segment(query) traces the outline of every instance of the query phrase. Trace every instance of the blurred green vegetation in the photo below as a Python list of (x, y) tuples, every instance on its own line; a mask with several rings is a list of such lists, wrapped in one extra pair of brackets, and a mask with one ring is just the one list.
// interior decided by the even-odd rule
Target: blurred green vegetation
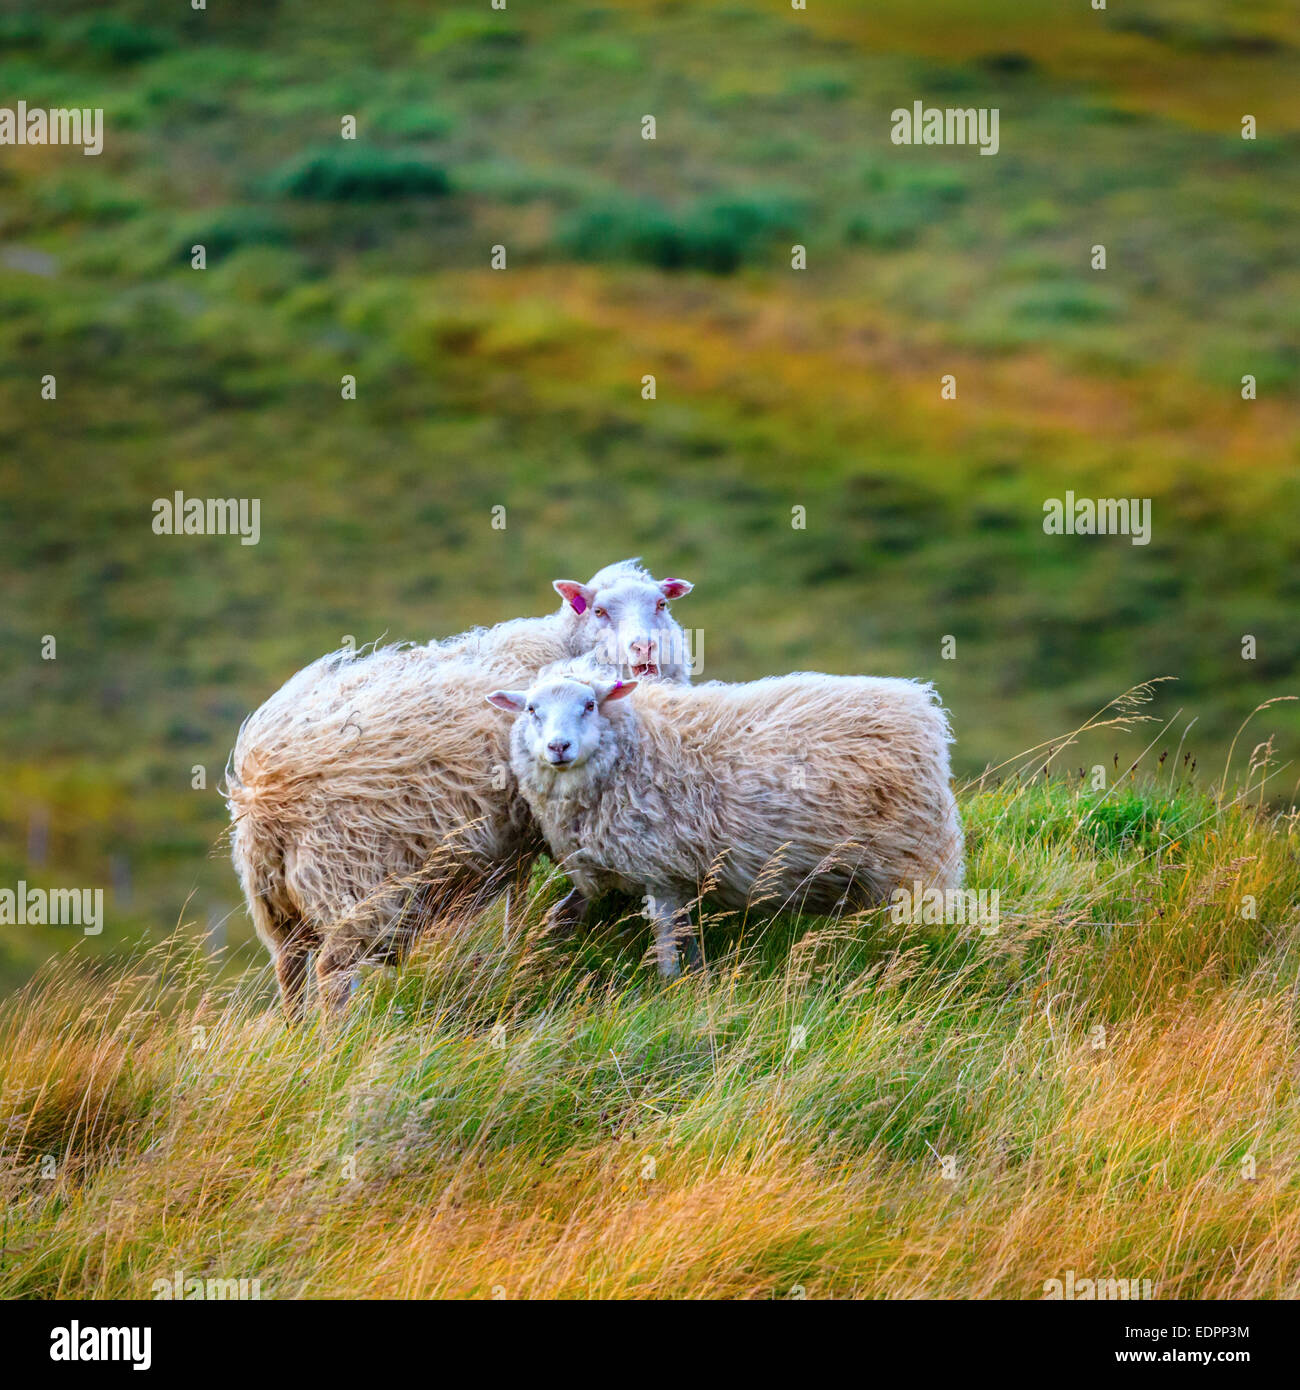
[[(240, 719), (301, 665), (344, 640), (435, 636), (552, 606), (550, 583), (633, 553), (698, 583), (677, 616), (704, 633), (705, 676), (741, 678), (800, 667), (932, 677), (953, 709), (963, 775), (1069, 730), (1134, 682), (1170, 674), (1157, 709), (1214, 778), (1238, 726), (1261, 700), (1296, 692), (1300, 637), (1298, 249), (1300, 18), (1289, 5), (1167, 0), (1041, 19), (1009, 3), (817, 3), (805, 15), (766, 3), (443, 4), (225, 0), (203, 12), (139, 3), (0, 6), (0, 104), (103, 106), (105, 150), (0, 149), (0, 564), (4, 571), (0, 880), (114, 886), (103, 948), (189, 920), (245, 940), (217, 785)], [(890, 110), (914, 102), (1000, 108), (1002, 151), (890, 145)], [(1152, 542), (1043, 535), (1042, 503), (1065, 493), (1152, 498)], [(180, 489), (188, 496), (261, 498), (261, 543), (153, 534), (151, 503)], [(1239, 761), (1270, 731), (1280, 765), (1300, 750), (1296, 705), (1260, 714), (1236, 748)], [(25, 976), (55, 938), (0, 930), (0, 981)], [(1269, 787), (1285, 803), (1298, 776), (1291, 765)], [(940, 401), (940, 376), (952, 372), (959, 399)], [(1245, 112), (1258, 116), (1259, 139), (1239, 138)], [(1259, 400), (1240, 400), (1244, 373), (1258, 378)], [(791, 270), (792, 244), (807, 247), (808, 270)]]

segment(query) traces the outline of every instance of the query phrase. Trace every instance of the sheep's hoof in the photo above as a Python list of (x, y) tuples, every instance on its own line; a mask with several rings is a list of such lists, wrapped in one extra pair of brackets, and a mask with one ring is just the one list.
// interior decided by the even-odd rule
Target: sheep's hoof
[(669, 982), (678, 978), (682, 972), (679, 962), (675, 959), (668, 961), (660, 960), (658, 964), (658, 973), (662, 981)]
[(551, 906), (543, 921), (543, 928), (546, 933), (562, 937), (571, 937), (585, 919), (588, 908), (588, 903), (582, 894), (575, 890)]
[(581, 924), (581, 918), (577, 917), (552, 909), (543, 920), (543, 934), (563, 939), (573, 937)]
[(691, 939), (682, 944), (680, 950), (674, 950), (671, 958), (666, 960), (661, 958), (658, 963), (659, 976), (666, 981), (671, 981), (679, 978), (684, 974), (695, 974), (703, 971), (703, 960), (697, 943)]

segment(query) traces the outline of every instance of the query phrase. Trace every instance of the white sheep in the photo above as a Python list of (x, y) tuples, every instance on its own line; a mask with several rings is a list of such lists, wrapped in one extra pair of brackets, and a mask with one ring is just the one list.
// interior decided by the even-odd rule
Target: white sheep
[(648, 686), (594, 675), (579, 662), (544, 671), (530, 689), (492, 691), (488, 703), (520, 714), (512, 730), (512, 765), (522, 791), (554, 855), (586, 899), (611, 891), (644, 897), (661, 975), (676, 975), (680, 940), (693, 964), (699, 953), (689, 926), (688, 905), (700, 897), (732, 909), (755, 901), (822, 912), (881, 902), (898, 885), (956, 888), (962, 877), (962, 832), (949, 779), (949, 721), (931, 685), (906, 680), (799, 673), (742, 684), (709, 683), (690, 687)]
[(274, 958), (282, 1004), (293, 1019), (304, 1007), (308, 952), (318, 950), (316, 969), (322, 997), (333, 1010), (346, 1003), (360, 963), (398, 959), (420, 931), (455, 901), (488, 900), (524, 876), (543, 843), (509, 768), (508, 732), (482, 699), (503, 682), (529, 682), (549, 663), (595, 651), (611, 668), (649, 680), (689, 681), (686, 639), (667, 606), (694, 586), (681, 579), (654, 580), (634, 559), (601, 569), (588, 584), (556, 580), (562, 607), (546, 617), (515, 620), (424, 646), (390, 645), (361, 654), (337, 651), (303, 669), (243, 723), (227, 769), (227, 799), (233, 822), (232, 855), (257, 933)]

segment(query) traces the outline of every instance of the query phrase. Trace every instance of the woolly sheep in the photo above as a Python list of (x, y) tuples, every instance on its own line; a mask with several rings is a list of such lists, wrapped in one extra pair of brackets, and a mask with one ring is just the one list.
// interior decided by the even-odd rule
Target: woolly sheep
[(511, 767), (553, 854), (586, 900), (610, 891), (643, 896), (661, 975), (677, 974), (679, 940), (693, 964), (699, 959), (686, 908), (701, 895), (723, 907), (740, 908), (759, 898), (820, 912), (880, 902), (898, 885), (956, 888), (962, 877), (962, 832), (949, 780), (949, 721), (931, 685), (906, 680), (800, 673), (739, 684), (656, 687), (597, 675), (574, 664), (548, 668), (528, 691), (499, 689), (486, 697), (493, 706), (520, 713), (512, 729)]
[(233, 859), (257, 933), (274, 958), (282, 1005), (291, 1019), (302, 1015), (308, 952), (318, 950), (316, 969), (322, 1000), (335, 1011), (346, 1003), (361, 963), (399, 959), (417, 934), (454, 901), (491, 898), (524, 876), (543, 843), (509, 768), (508, 730), (483, 704), (484, 695), (504, 682), (529, 682), (543, 666), (587, 652), (641, 680), (689, 681), (685, 635), (668, 611), (668, 601), (692, 591), (685, 579), (655, 580), (633, 559), (603, 568), (586, 584), (556, 580), (562, 607), (546, 617), (515, 620), (423, 646), (389, 645), (364, 654), (336, 651), (300, 671), (243, 723), (227, 769)]

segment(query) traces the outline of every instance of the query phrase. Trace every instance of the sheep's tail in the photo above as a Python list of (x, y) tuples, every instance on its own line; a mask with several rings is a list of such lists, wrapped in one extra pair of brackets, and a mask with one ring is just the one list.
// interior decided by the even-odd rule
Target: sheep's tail
[(284, 801), (268, 768), (247, 745), (245, 725), (227, 764), (224, 789), (232, 820), (232, 858), (254, 929), (273, 958), (282, 1007), (290, 1021), (302, 1018), (306, 1004), (308, 951), (319, 944), (318, 934), (302, 911), (291, 888), (287, 872), (287, 848), (280, 811)]
[(287, 880), (287, 850), (284, 828), (284, 813), (291, 788), (265, 757), (260, 757), (248, 738), (248, 724), (246, 720), (226, 766), (224, 791), (232, 822), (232, 858), (258, 938), (274, 952), (302, 926), (302, 913)]

